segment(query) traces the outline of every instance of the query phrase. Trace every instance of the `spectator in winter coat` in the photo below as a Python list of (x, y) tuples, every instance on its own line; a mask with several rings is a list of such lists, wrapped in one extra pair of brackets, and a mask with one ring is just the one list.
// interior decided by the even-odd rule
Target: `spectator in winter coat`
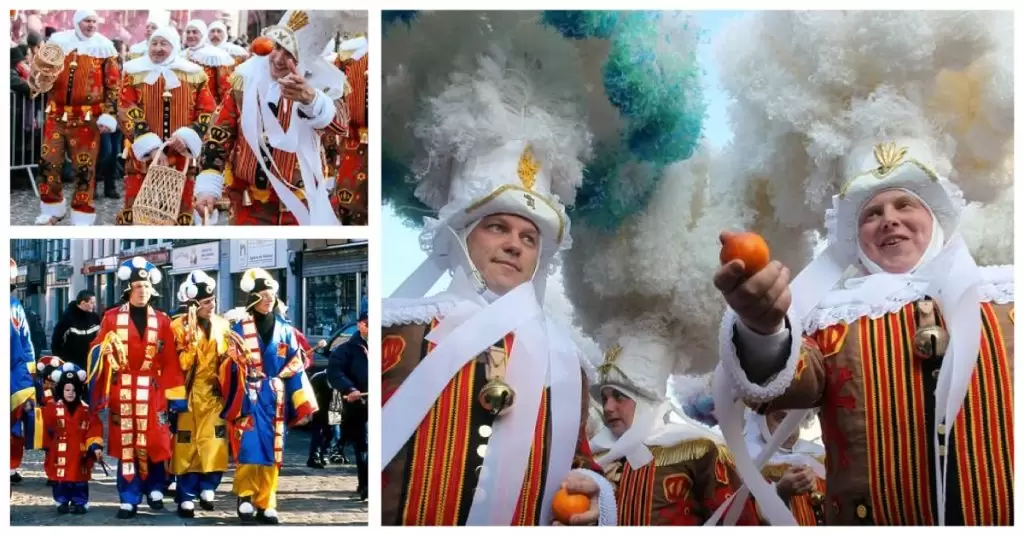
[(55, 328), (52, 338), (51, 350), (53, 354), (60, 357), (66, 361), (74, 363), (83, 369), (87, 369), (87, 357), (90, 345), (100, 327), (101, 319), (95, 311), (96, 307), (96, 297), (92, 291), (84, 290), (79, 292), (74, 302), (70, 303), (67, 309)]
[(367, 430), (366, 426), (368, 415), (366, 393), (368, 389), (368, 364), (366, 336), (367, 332), (367, 316), (365, 308), (358, 321), (358, 332), (343, 344), (337, 347), (330, 355), (327, 370), (328, 381), (330, 386), (341, 393), (345, 399), (342, 421), (345, 436), (354, 443), (359, 486), (358, 491), (362, 500), (367, 500)]

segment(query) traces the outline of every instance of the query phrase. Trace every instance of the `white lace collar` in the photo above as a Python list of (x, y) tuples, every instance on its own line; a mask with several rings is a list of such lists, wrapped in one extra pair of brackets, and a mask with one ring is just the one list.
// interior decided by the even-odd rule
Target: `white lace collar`
[[(929, 281), (923, 278), (885, 274), (876, 274), (868, 276), (849, 278), (828, 294), (808, 316), (804, 325), (805, 332), (810, 333), (840, 323), (851, 323), (861, 317), (877, 318), (898, 310), (908, 303), (925, 298)], [(979, 289), (981, 301), (1002, 304), (1014, 302), (1013, 265), (996, 266), (980, 267), (983, 282)]]

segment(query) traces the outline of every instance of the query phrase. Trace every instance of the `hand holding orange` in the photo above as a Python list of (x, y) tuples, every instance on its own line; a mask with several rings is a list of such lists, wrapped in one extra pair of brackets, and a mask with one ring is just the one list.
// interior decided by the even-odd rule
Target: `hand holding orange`
[(759, 234), (751, 232), (742, 232), (738, 233), (724, 232), (719, 236), (722, 246), (720, 260), (723, 265), (731, 261), (738, 260), (742, 261), (744, 265), (744, 273), (749, 277), (764, 269), (770, 263), (770, 251), (766, 242)]
[(557, 491), (553, 499), (552, 510), (555, 520), (564, 525), (569, 525), (574, 515), (586, 513), (590, 508), (590, 498), (583, 494), (570, 493), (563, 487)]

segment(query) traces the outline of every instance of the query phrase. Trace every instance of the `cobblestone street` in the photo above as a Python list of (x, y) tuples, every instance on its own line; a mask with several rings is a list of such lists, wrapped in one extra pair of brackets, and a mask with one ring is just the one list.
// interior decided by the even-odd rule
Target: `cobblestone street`
[[(11, 525), (168, 525), (238, 525), (235, 513), (236, 498), (231, 493), (234, 471), (230, 467), (217, 491), (216, 510), (209, 512), (197, 508), (195, 519), (188, 520), (177, 517), (173, 496), (165, 497), (163, 511), (154, 512), (144, 504), (140, 505), (138, 517), (128, 520), (115, 519), (118, 506), (115, 476), (116, 460), (107, 456), (107, 464), (112, 468), (110, 476), (105, 476), (100, 468), (95, 469), (90, 486), (90, 510), (86, 515), (57, 514), (50, 488), (46, 485), (41, 450), (26, 452), (20, 471), (25, 480), (12, 485), (11, 508)], [(368, 504), (361, 501), (355, 491), (357, 486), (355, 465), (332, 466), (319, 470), (306, 467), (309, 439), (308, 432), (298, 430), (289, 433), (278, 493), (278, 511), (283, 525), (366, 525), (368, 520)]]

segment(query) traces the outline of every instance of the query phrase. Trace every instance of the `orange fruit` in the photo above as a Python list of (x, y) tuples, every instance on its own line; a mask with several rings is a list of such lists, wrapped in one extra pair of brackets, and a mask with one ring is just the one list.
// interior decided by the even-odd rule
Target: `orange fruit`
[(269, 55), (274, 49), (274, 43), (269, 37), (262, 36), (255, 39), (252, 43), (252, 50), (254, 54), (261, 56)]
[(587, 512), (590, 508), (590, 500), (586, 495), (570, 493), (564, 488), (560, 488), (556, 493), (553, 500), (552, 511), (555, 518), (559, 523), (568, 524), (573, 516)]
[(728, 233), (722, 239), (722, 247), (719, 260), (724, 264), (737, 259), (743, 261), (745, 272), (748, 277), (755, 274), (767, 266), (770, 261), (770, 251), (766, 242), (759, 234), (751, 232), (743, 232), (739, 233)]

